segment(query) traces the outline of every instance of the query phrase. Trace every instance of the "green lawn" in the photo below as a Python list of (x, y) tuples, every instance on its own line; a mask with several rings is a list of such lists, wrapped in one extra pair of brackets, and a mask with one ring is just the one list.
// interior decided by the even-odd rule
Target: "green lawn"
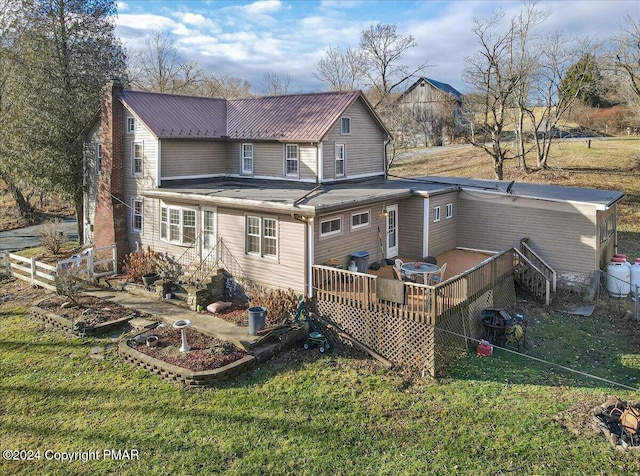
[[(471, 351), (439, 382), (382, 370), (367, 358), (336, 349), (327, 355), (299, 350), (275, 358), (249, 374), (214, 389), (187, 390), (176, 387), (118, 360), (111, 338), (70, 338), (37, 322), (9, 301), (0, 307), (0, 449), (40, 450), (40, 461), (0, 462), (0, 474), (303, 474), (493, 474), (514, 469), (516, 474), (639, 474), (640, 460), (633, 452), (620, 453), (589, 427), (589, 410), (614, 393), (623, 399), (638, 399), (637, 393), (499, 350), (491, 358), (478, 358)], [(632, 387), (640, 387), (639, 324), (626, 320), (624, 307), (609, 306), (593, 318), (578, 318), (532, 306), (528, 339), (528, 354)], [(101, 459), (84, 462), (63, 462), (45, 459), (59, 452), (97, 451)], [(137, 451), (138, 460), (116, 461), (102, 458), (104, 449)], [(102, 361), (87, 357), (92, 347), (111, 345)], [(13, 291), (15, 284), (0, 284), (0, 296)]]

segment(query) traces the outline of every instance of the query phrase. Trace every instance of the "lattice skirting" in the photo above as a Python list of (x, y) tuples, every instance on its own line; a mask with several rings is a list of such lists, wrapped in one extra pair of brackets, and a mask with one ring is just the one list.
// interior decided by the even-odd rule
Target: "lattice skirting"
[[(516, 302), (513, 278), (510, 276), (495, 287), (462, 307), (458, 314), (440, 322), (435, 326), (388, 314), (383, 310), (382, 306), (372, 305), (368, 308), (354, 307), (342, 303), (317, 300), (316, 305), (318, 314), (398, 366), (414, 369), (434, 377), (441, 373), (445, 367), (467, 350), (476, 346), (483, 330), (480, 315), (482, 309), (489, 307), (510, 307)], [(335, 340), (339, 340), (337, 335), (324, 328), (324, 331)]]

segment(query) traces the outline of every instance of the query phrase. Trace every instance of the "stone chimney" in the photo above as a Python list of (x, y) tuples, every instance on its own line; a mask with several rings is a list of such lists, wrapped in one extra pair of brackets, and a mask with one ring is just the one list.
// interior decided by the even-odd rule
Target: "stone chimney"
[(99, 179), (98, 194), (94, 224), (94, 247), (108, 246), (116, 242), (117, 250), (118, 268), (122, 265), (122, 260), (129, 250), (127, 219), (128, 215), (124, 191), (124, 107), (120, 101), (123, 87), (119, 79), (112, 79), (105, 86), (101, 103), (101, 134), (102, 154), (101, 171)]

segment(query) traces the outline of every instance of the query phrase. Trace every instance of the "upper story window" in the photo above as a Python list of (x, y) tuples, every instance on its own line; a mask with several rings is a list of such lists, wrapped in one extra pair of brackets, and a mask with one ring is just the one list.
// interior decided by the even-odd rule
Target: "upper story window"
[(345, 175), (345, 165), (346, 151), (345, 144), (335, 144), (335, 177), (341, 177)]
[(441, 217), (441, 208), (440, 206), (436, 206), (433, 210), (433, 221), (436, 222), (440, 221)]
[(101, 169), (102, 155), (102, 148), (101, 144), (97, 144), (96, 147), (96, 173), (99, 173)]
[(320, 236), (323, 237), (340, 234), (342, 231), (342, 218), (340, 217), (330, 219), (326, 220), (320, 222)]
[(254, 149), (253, 144), (242, 144), (242, 151), (241, 164), (242, 174), (253, 174), (253, 163)]
[(370, 212), (368, 209), (367, 211), (357, 212), (351, 214), (351, 230), (355, 230), (363, 228), (366, 228), (370, 226)]
[(351, 134), (351, 119), (348, 117), (343, 117), (341, 120), (341, 134), (343, 135), (347, 135)]
[(132, 145), (132, 175), (142, 175), (143, 171), (143, 158), (144, 154), (143, 149), (143, 144), (140, 142), (133, 142)]
[(132, 199), (132, 231), (142, 231), (143, 215), (143, 201), (138, 198)]
[(132, 117), (128, 117), (127, 119), (126, 130), (127, 133), (134, 133), (135, 131), (135, 118)]
[(285, 144), (285, 176), (293, 176), (297, 177), (299, 172), (299, 149), (297, 144)]
[(259, 256), (273, 258), (277, 257), (277, 220), (273, 218), (260, 217), (254, 216), (246, 216), (246, 253)]
[(160, 236), (162, 240), (183, 245), (189, 245), (195, 243), (196, 229), (196, 210), (174, 206), (163, 205), (161, 205), (160, 222)]
[(452, 218), (453, 216), (453, 205), (454, 204), (450, 203), (446, 205), (446, 219)]

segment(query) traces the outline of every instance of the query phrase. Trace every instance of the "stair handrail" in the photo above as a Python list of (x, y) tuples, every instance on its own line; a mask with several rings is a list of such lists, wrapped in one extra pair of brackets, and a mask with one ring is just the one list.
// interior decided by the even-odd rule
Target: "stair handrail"
[[(195, 270), (192, 274), (192, 278), (201, 282), (201, 283), (205, 281), (208, 277), (207, 273), (217, 266), (219, 260), (218, 257), (218, 244), (220, 243), (220, 239), (209, 251), (205, 257), (201, 259), (199, 264)], [(215, 253), (215, 259), (213, 260), (208, 259)], [(201, 271), (203, 272), (202, 276), (198, 276)], [(212, 266), (208, 265), (212, 264)]]
[[(221, 238), (219, 238), (218, 243), (220, 247), (219, 250), (218, 261), (222, 263), (225, 268), (233, 274), (237, 278), (243, 280), (247, 280), (246, 274), (244, 270), (238, 261), (233, 255)], [(224, 253), (226, 252), (231, 259), (234, 269), (236, 268), (240, 271), (239, 275), (236, 273), (231, 272), (229, 268), (231, 268), (224, 258)]]
[(524, 254), (521, 251), (514, 247), (513, 250), (515, 255), (516, 255), (530, 268), (541, 276), (545, 281), (545, 301), (546, 305), (549, 305), (551, 300), (551, 280)]
[(184, 259), (188, 252), (195, 249), (197, 250), (198, 243), (200, 242), (201, 237), (201, 233), (198, 233), (193, 242), (187, 247), (185, 249), (181, 255), (175, 261), (186, 268), (185, 269), (193, 263), (198, 256), (199, 258), (199, 253), (196, 252), (196, 256), (190, 258)]
[[(556, 293), (557, 275), (555, 270), (543, 259), (528, 245), (528, 238), (523, 238), (520, 242), (521, 249), (526, 250), (521, 252), (526, 255), (528, 253), (535, 257), (535, 258), (540, 265), (542, 265), (543, 270), (542, 271), (545, 275), (551, 282), (553, 292)], [(545, 270), (548, 273), (544, 273)]]

